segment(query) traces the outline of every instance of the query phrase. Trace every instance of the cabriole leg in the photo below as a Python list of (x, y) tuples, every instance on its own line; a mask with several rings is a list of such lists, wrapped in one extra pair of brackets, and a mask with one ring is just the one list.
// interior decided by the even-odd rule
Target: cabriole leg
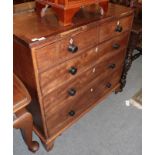
[(24, 140), (27, 145), (29, 150), (33, 152), (35, 152), (39, 149), (39, 145), (38, 142), (34, 141), (32, 141), (32, 134), (33, 124), (32, 115), (28, 112), (25, 110), (23, 111), (21, 111), (16, 114), (17, 115), (17, 119), (14, 121), (13, 126), (13, 127), (17, 129), (21, 129), (21, 132)]

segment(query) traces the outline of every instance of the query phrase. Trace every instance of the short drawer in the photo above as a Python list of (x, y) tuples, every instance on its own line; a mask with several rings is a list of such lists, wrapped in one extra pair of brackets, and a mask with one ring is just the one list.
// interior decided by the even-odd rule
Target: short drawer
[(117, 54), (115, 54), (106, 60), (100, 63), (89, 69), (83, 73), (71, 80), (72, 81), (67, 82), (50, 93), (44, 97), (43, 98), (45, 112), (48, 113), (52, 110), (53, 110), (58, 107), (57, 106), (61, 104), (62, 105), (69, 101), (71, 101), (78, 97), (91, 82), (97, 78), (102, 74), (106, 77), (107, 76), (112, 73), (116, 70), (122, 66), (124, 59), (125, 55), (125, 51), (123, 50), (122, 50)]
[(120, 49), (122, 49), (126, 48), (128, 40), (128, 37), (129, 33), (127, 32), (122, 35), (114, 38), (99, 45), (92, 49), (85, 52), (84, 52), (76, 57), (73, 58), (52, 68), (47, 71), (42, 73), (39, 75), (40, 81), (41, 91), (43, 96), (44, 96), (54, 90), (54, 89), (70, 80), (71, 80), (77, 76), (82, 72), (94, 65), (102, 61), (106, 61), (107, 59), (115, 54), (119, 53)]
[(41, 72), (56, 64), (66, 60), (72, 57), (81, 52), (81, 51), (94, 46), (97, 45), (98, 41), (98, 27), (92, 28), (87, 29), (89, 30), (81, 31), (80, 33), (72, 35), (69, 37), (63, 39), (52, 44), (41, 48), (37, 50), (36, 51), (35, 53), (38, 70), (40, 72)]
[(103, 23), (100, 23), (99, 30), (99, 42), (102, 42), (112, 37), (119, 35), (124, 32), (130, 29), (132, 25), (133, 17), (133, 15), (129, 15), (131, 16), (124, 17), (117, 20), (108, 21)]
[(102, 42), (104, 43), (99, 44), (98, 49), (97, 57), (102, 59), (103, 56), (107, 57), (115, 53), (119, 53), (117, 52), (121, 50), (119, 49), (122, 49), (127, 48), (128, 44), (129, 37), (129, 33), (128, 31), (123, 33), (122, 34), (111, 39), (107, 41)]
[(70, 125), (84, 113), (90, 108), (93, 106), (108, 93), (118, 84), (120, 80), (120, 76), (122, 71), (122, 68), (119, 68), (119, 69), (109, 76), (105, 78), (102, 77), (102, 75), (87, 87), (83, 93), (77, 98), (71, 102), (67, 102), (62, 106), (58, 106), (58, 108), (50, 112), (52, 113), (47, 113), (47, 118), (46, 116), (47, 122), (47, 126), (49, 135), (51, 136), (57, 134), (57, 132), (61, 131), (62, 130), (67, 126)]

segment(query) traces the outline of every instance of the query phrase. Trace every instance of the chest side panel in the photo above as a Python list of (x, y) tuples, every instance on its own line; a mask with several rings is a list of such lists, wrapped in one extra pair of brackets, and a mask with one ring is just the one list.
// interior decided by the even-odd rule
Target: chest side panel
[(31, 54), (31, 49), (28, 47), (27, 47), (15, 38), (14, 37), (13, 44), (13, 71), (22, 81), (25, 85), (29, 92), (31, 96), (32, 100), (28, 107), (29, 111), (32, 113), (35, 126), (37, 127), (42, 134), (43, 135), (45, 136), (46, 134), (44, 126), (44, 123), (42, 115), (42, 109), (39, 102), (37, 87), (36, 83), (35, 72), (33, 64), (33, 62)]

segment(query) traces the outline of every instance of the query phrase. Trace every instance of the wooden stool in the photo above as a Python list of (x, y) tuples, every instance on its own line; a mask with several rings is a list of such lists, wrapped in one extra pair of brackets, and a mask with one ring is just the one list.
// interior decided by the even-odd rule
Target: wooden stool
[(44, 17), (46, 13), (47, 8), (50, 6), (51, 6), (53, 11), (55, 12), (58, 17), (59, 21), (63, 26), (67, 26), (72, 24), (72, 20), (74, 16), (82, 7), (89, 6), (93, 4), (98, 4), (100, 7), (100, 14), (103, 15), (105, 11), (106, 13), (108, 9), (108, 4), (109, 0), (76, 0), (60, 0), (62, 1), (54, 0), (36, 0), (36, 10), (37, 14), (41, 17)]
[(27, 90), (23, 84), (15, 74), (13, 77), (13, 108), (14, 118), (13, 127), (17, 129), (21, 129), (21, 132), (24, 140), (27, 145), (29, 150), (33, 152), (35, 152), (39, 149), (39, 145), (36, 141), (32, 141), (32, 136), (33, 124), (32, 115), (24, 108), (30, 103), (31, 99), (31, 98)]

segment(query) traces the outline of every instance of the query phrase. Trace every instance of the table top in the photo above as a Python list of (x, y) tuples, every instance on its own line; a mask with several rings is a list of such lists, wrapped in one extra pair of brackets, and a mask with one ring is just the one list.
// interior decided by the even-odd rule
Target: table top
[(25, 107), (30, 103), (31, 99), (31, 98), (27, 90), (24, 85), (18, 77), (14, 74), (13, 77), (13, 111), (14, 113)]
[(100, 13), (99, 12), (94, 14), (87, 13), (86, 11), (82, 11), (82, 10), (73, 18), (73, 22), (74, 24), (65, 27), (59, 24), (57, 18), (55, 14), (51, 10), (50, 8), (45, 17), (41, 18), (38, 17), (36, 13), (37, 12), (27, 12), (16, 14), (14, 16), (14, 31), (14, 37), (15, 37), (21, 40), (27, 44), (36, 44), (32, 40), (35, 38), (41, 38), (43, 37), (48, 38), (52, 36), (54, 36), (62, 32), (64, 32), (80, 26), (94, 22), (101, 19), (104, 20), (108, 20), (106, 19), (113, 18), (122, 17), (127, 15), (133, 13), (133, 9), (126, 7), (110, 3), (109, 4), (109, 8), (107, 13), (102, 16), (98, 14)]

